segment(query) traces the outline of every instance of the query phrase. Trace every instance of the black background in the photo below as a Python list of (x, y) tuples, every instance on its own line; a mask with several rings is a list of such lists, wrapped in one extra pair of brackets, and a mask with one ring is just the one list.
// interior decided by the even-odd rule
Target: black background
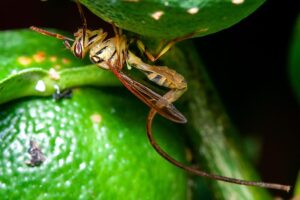
[[(300, 119), (299, 105), (292, 92), (288, 77), (288, 55), (293, 26), (300, 11), (300, 2), (296, 0), (289, 0), (283, 1), (269, 0), (253, 14), (227, 30), (201, 38), (194, 39), (200, 54), (227, 110), (232, 120), (242, 134), (262, 137), (262, 154), (257, 165), (263, 180), (290, 184), (294, 184), (300, 164), (300, 133), (299, 129)], [(46, 27), (51, 27), (74, 32), (81, 26), (81, 21), (75, 4), (69, 1), (51, 0), (44, 2), (38, 0), (14, 1), (2, 1), (0, 16), (0, 30), (26, 28), (32, 25)], [(111, 30), (110, 26), (91, 14), (85, 9), (89, 25), (95, 28), (100, 27)]]

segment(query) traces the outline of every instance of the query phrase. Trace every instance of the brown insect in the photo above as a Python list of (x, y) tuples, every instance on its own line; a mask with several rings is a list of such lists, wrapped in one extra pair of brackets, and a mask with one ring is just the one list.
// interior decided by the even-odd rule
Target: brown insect
[[(70, 38), (56, 33), (51, 32), (32, 26), (31, 29), (44, 35), (51, 36), (64, 41), (64, 45), (78, 58), (84, 58), (87, 53), (89, 53), (90, 60), (99, 67), (104, 69), (111, 70), (124, 86), (137, 97), (151, 108), (147, 120), (147, 134), (150, 142), (153, 147), (158, 153), (172, 164), (189, 172), (195, 175), (232, 183), (246, 185), (289, 191), (291, 186), (269, 183), (257, 182), (241, 180), (207, 173), (203, 171), (185, 165), (179, 162), (174, 159), (161, 149), (154, 139), (152, 132), (152, 122), (155, 115), (157, 113), (176, 123), (187, 123), (186, 119), (175, 107), (172, 103), (178, 99), (187, 89), (187, 84), (183, 76), (179, 74), (175, 71), (165, 66), (154, 66), (145, 63), (128, 49), (129, 43), (125, 35), (121, 31), (114, 26), (115, 37), (107, 38), (107, 33), (101, 29), (95, 30), (91, 30), (87, 29), (87, 24), (81, 7), (77, 0), (79, 12), (83, 20), (83, 28), (80, 28), (74, 35), (75, 39)], [(125, 64), (138, 69), (146, 75), (148, 79), (159, 85), (170, 89), (167, 93), (162, 96), (153, 91), (144, 85), (134, 80), (125, 74), (122, 69)], [(175, 39), (169, 42), (156, 57), (150, 54), (145, 48), (142, 42), (137, 41), (138, 48), (143, 51), (150, 61), (155, 61), (169, 50), (173, 44), (191, 36), (191, 35), (184, 37)], [(73, 42), (72, 46), (69, 42)]]

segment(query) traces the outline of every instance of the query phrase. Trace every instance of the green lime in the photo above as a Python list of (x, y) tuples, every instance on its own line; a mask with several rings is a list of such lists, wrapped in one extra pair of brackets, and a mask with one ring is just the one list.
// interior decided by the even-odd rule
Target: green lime
[[(123, 89), (110, 88), (98, 90), (91, 88), (73, 89), (72, 99), (65, 98), (55, 102), (52, 98), (29, 98), (1, 105), (0, 112), (0, 150), (1, 154), (0, 167), (0, 193), (1, 199), (145, 199), (186, 199), (187, 193), (187, 176), (185, 172), (175, 167), (159, 156), (152, 148), (147, 140), (145, 130), (146, 116), (149, 109)], [(154, 126), (155, 135), (163, 148), (178, 160), (184, 161), (184, 145), (173, 123), (163, 119), (155, 121)], [(34, 144), (44, 158), (38, 163), (33, 162), (33, 154), (28, 153), (28, 149), (32, 149)]]

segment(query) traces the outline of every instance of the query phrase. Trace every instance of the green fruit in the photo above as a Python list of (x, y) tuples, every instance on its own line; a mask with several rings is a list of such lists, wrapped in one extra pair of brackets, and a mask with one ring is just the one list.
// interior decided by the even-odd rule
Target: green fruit
[[(1, 158), (0, 163), (0, 193), (1, 199), (176, 199), (180, 200), (186, 198), (187, 190), (187, 177), (185, 172), (175, 167), (159, 156), (152, 148), (147, 140), (145, 129), (145, 123), (147, 110), (145, 106), (122, 90), (112, 89), (99, 90), (88, 88), (73, 90), (73, 97), (56, 102), (50, 98), (31, 98), (16, 102), (2, 105), (0, 109), (0, 136), (1, 140), (0, 147)], [(183, 145), (173, 124), (163, 121), (155, 124), (154, 130), (159, 142), (171, 155), (180, 160), (184, 160)], [(37, 143), (46, 159), (40, 166), (31, 167), (26, 164), (31, 157), (27, 151), (31, 140)]]
[(182, 37), (191, 34), (195, 37), (202, 36), (217, 32), (234, 25), (257, 9), (265, 0), (253, 0), (249, 1), (243, 0), (116, 0), (112, 1), (94, 0), (79, 0), (95, 14), (105, 20), (105, 21), (112, 22), (121, 28), (127, 30), (134, 32), (140, 35), (168, 39)]

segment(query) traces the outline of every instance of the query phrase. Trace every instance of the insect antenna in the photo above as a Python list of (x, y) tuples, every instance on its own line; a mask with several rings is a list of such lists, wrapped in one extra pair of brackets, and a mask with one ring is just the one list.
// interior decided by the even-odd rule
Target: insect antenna
[(75, 40), (68, 37), (64, 36), (60, 34), (48, 31), (34, 26), (31, 26), (30, 29), (44, 35), (54, 37), (61, 40), (72, 41), (72, 42)]
[(183, 164), (179, 162), (170, 156), (163, 150), (162, 150), (156, 142), (153, 136), (152, 131), (152, 123), (153, 119), (156, 114), (156, 110), (152, 109), (151, 109), (148, 115), (147, 122), (147, 135), (150, 142), (152, 146), (157, 152), (159, 154), (168, 161), (174, 165), (190, 173), (195, 175), (209, 178), (221, 181), (237, 184), (251, 186), (255, 186), (272, 189), (281, 190), (288, 192), (290, 191), (291, 187), (292, 186), (278, 184), (261, 182), (249, 181), (226, 177), (208, 173)]
[(83, 31), (83, 46), (85, 46), (85, 41), (87, 26), (87, 21), (84, 15), (84, 13), (81, 5), (79, 1), (80, 0), (76, 0), (76, 2), (79, 12), (83, 25), (82, 29)]

